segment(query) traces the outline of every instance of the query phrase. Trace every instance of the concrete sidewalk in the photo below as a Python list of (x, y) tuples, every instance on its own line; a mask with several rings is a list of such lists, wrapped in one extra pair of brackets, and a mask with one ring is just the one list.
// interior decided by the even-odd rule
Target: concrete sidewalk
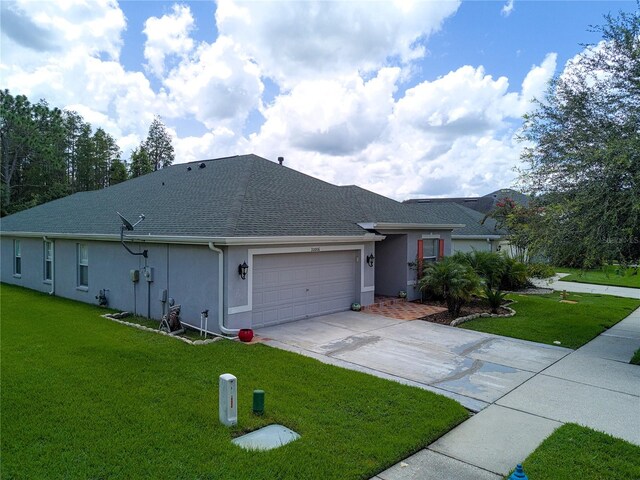
[(640, 289), (624, 287), (582, 283), (562, 281), (561, 279), (570, 274), (560, 273), (549, 279), (531, 279), (532, 283), (538, 287), (545, 288), (551, 288), (559, 291), (566, 290), (567, 292), (584, 293), (601, 294), (640, 299)]
[(637, 413), (640, 402), (640, 366), (627, 364), (633, 353), (640, 345), (640, 307), (626, 318), (587, 344), (549, 366), (420, 452), (374, 477), (377, 480), (394, 480), (417, 479), (498, 480), (520, 463), (549, 435), (563, 423), (572, 422), (605, 432), (640, 446), (640, 417)]

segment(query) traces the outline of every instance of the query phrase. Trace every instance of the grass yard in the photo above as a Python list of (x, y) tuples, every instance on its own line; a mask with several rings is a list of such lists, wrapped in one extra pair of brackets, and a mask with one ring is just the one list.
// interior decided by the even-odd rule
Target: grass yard
[[(367, 479), (428, 444), (468, 417), (465, 409), (452, 400), (424, 391), (348, 370), (336, 368), (299, 355), (266, 347), (222, 341), (203, 346), (192, 346), (167, 337), (127, 327), (98, 316), (105, 311), (92, 306), (2, 284), (0, 295), (1, 319), (1, 479), (32, 478), (88, 478), (261, 479)], [(300, 433), (302, 439), (269, 452), (247, 452), (229, 443), (233, 436), (271, 423), (280, 423)], [(230, 430), (218, 423), (218, 375), (231, 372), (238, 377), (239, 426)], [(266, 412), (262, 418), (251, 415), (251, 391), (258, 388), (266, 390)]]
[(627, 316), (640, 305), (640, 300), (603, 295), (571, 293), (567, 294), (567, 300), (578, 303), (560, 303), (561, 297), (559, 291), (546, 295), (533, 295), (511, 294), (506, 297), (518, 302), (509, 306), (518, 312), (513, 318), (481, 318), (459, 325), (462, 328), (549, 344), (560, 341), (562, 346), (575, 349), (583, 345)]
[(557, 273), (569, 273), (569, 276), (562, 278), (562, 281), (568, 281), (582, 283), (635, 288), (640, 289), (640, 273), (632, 274), (634, 270), (630, 269), (619, 271), (619, 267), (611, 265), (607, 265), (598, 269), (588, 270), (560, 267), (554, 267)]
[(566, 424), (559, 428), (540, 445), (523, 463), (524, 471), (531, 480), (593, 480), (636, 479), (640, 478), (640, 447), (609, 435), (574, 424)]

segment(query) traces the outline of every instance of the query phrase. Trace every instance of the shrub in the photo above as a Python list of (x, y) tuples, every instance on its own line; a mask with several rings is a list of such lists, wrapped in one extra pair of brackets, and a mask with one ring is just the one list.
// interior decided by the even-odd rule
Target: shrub
[(480, 251), (473, 251), (471, 252), (458, 252), (453, 256), (458, 262), (467, 264), (481, 277), (485, 285), (491, 288), (498, 288), (505, 271), (504, 256), (494, 252)]
[(499, 290), (494, 290), (485, 285), (484, 293), (484, 297), (491, 309), (491, 313), (498, 314), (498, 309), (502, 304), (504, 300), (506, 294)]
[(429, 263), (424, 269), (423, 275), (419, 282), (419, 287), (421, 291), (427, 290), (443, 297), (447, 304), (448, 311), (452, 316), (457, 317), (463, 304), (469, 301), (480, 286), (480, 279), (473, 269), (469, 265), (462, 263), (454, 257), (447, 257), (435, 263)]
[(530, 284), (527, 277), (527, 269), (526, 265), (505, 255), (503, 257), (505, 268), (501, 279), (500, 286), (500, 290), (518, 290), (526, 287)]
[(551, 277), (555, 275), (555, 271), (551, 265), (540, 263), (531, 263), (527, 265), (527, 273), (529, 277), (543, 279)]

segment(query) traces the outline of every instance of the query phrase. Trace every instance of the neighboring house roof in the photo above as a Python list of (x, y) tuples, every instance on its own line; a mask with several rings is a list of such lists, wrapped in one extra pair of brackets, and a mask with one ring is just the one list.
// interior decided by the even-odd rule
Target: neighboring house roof
[(484, 214), (488, 213), (494, 209), (498, 201), (505, 198), (509, 198), (521, 205), (528, 206), (530, 199), (528, 196), (511, 189), (501, 189), (480, 197), (465, 197), (443, 198), (434, 198), (412, 199), (406, 200), (405, 203), (413, 204), (416, 203), (449, 203), (451, 202), (459, 204)]
[[(254, 155), (244, 155), (175, 165), (101, 190), (78, 193), (2, 218), (1, 232), (34, 232), (46, 234), (109, 235), (119, 234), (121, 223), (116, 214), (116, 210), (134, 223), (141, 213), (147, 218), (135, 228), (135, 236), (211, 237), (215, 238), (291, 236), (362, 236), (368, 232), (357, 223), (376, 221), (388, 221), (410, 223), (425, 223), (425, 217), (411, 205), (406, 205), (354, 186), (339, 187)], [(429, 215), (427, 223), (446, 224), (436, 215)]]
[(429, 202), (425, 203), (417, 203), (411, 204), (423, 211), (426, 216), (436, 215), (451, 223), (457, 223), (464, 224), (465, 227), (454, 229), (452, 233), (454, 237), (483, 238), (493, 236), (502, 236), (506, 235), (506, 231), (498, 228), (497, 223), (493, 218), (486, 217), (484, 214), (460, 204), (453, 202), (442, 202), (432, 203)]

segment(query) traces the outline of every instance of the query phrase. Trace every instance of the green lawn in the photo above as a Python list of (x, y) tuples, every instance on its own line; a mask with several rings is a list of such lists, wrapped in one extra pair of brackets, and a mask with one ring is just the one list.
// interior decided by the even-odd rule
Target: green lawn
[(567, 300), (578, 302), (574, 304), (560, 302), (561, 297), (559, 291), (546, 295), (531, 295), (511, 294), (506, 297), (517, 301), (510, 306), (517, 311), (515, 317), (503, 318), (481, 318), (459, 325), (463, 328), (549, 344), (559, 341), (561, 346), (574, 349), (583, 345), (627, 316), (640, 305), (640, 300), (603, 295), (583, 294), (567, 294)]
[(617, 266), (606, 265), (598, 269), (590, 270), (585, 270), (560, 267), (554, 267), (557, 273), (570, 273), (570, 275), (561, 279), (564, 281), (568, 281), (582, 283), (607, 285), (612, 286), (618, 286), (636, 288), (640, 288), (640, 273), (633, 275), (634, 271), (633, 269), (622, 270)]
[(559, 428), (538, 447), (523, 463), (523, 467), (528, 477), (532, 480), (595, 480), (640, 479), (640, 447), (609, 435), (574, 424), (566, 424)]
[[(1, 479), (52, 478), (290, 479), (366, 479), (427, 445), (467, 417), (467, 411), (454, 401), (429, 392), (327, 365), (305, 357), (259, 345), (223, 341), (196, 347), (167, 337), (127, 327), (99, 317), (104, 312), (96, 307), (49, 296), (3, 284), (0, 293), (1, 323)], [(302, 439), (269, 452), (247, 452), (229, 443), (234, 435), (278, 422), (301, 433)], [(218, 375), (231, 372), (238, 377), (239, 426), (231, 430), (219, 424), (217, 403)], [(257, 388), (266, 390), (266, 413), (262, 418), (251, 415), (251, 391)]]

